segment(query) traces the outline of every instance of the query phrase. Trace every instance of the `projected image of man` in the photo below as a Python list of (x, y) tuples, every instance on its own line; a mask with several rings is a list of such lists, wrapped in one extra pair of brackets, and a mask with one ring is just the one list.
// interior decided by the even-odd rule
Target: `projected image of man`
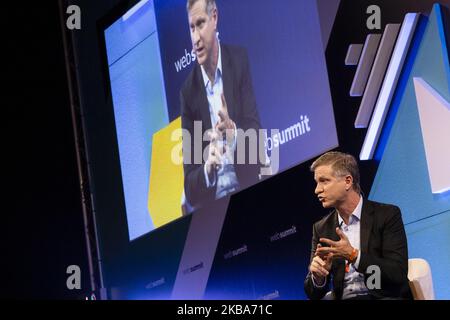
[[(187, 0), (187, 6), (188, 18), (193, 50), (196, 56), (198, 63), (191, 72), (182, 86), (180, 94), (182, 126), (191, 136), (187, 140), (183, 135), (184, 181), (185, 194), (189, 204), (195, 208), (201, 206), (202, 203), (220, 198), (254, 183), (258, 180), (259, 167), (257, 163), (249, 163), (248, 149), (246, 149), (245, 164), (238, 164), (236, 160), (238, 129), (246, 130), (252, 128), (257, 134), (260, 127), (260, 122), (253, 90), (247, 53), (243, 48), (227, 45), (220, 43), (217, 30), (218, 20), (218, 10), (214, 0)], [(207, 141), (199, 141), (194, 137), (195, 123), (201, 123), (202, 135), (207, 131)], [(195, 143), (200, 144), (207, 154), (201, 157), (200, 161), (194, 157)]]

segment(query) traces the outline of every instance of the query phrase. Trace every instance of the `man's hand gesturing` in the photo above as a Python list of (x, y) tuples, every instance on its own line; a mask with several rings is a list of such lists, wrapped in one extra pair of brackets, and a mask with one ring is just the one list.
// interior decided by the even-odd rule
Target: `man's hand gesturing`
[(322, 247), (320, 243), (317, 246), (315, 255), (310, 265), (309, 270), (312, 274), (316, 283), (319, 285), (323, 284), (331, 269), (332, 262), (333, 258), (333, 254), (332, 253), (325, 255), (319, 256), (318, 251), (318, 249)]

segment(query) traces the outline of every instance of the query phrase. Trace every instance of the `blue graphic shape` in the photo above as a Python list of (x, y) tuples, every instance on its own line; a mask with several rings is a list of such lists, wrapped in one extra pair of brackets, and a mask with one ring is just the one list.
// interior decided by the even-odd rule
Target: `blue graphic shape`
[[(450, 193), (433, 195), (431, 189), (414, 88), (413, 77), (420, 77), (424, 79), (446, 100), (450, 101), (450, 76), (448, 63), (449, 59), (447, 50), (442, 17), (441, 7), (435, 4), (422, 35), (417, 34), (414, 40), (417, 47), (417, 52), (411, 51), (407, 58), (409, 67), (403, 71), (402, 80), (397, 88), (393, 102), (393, 109), (397, 109), (386, 143), (378, 170), (369, 196), (372, 200), (396, 204), (401, 208), (406, 227), (409, 244), (409, 256), (423, 258), (430, 263), (433, 274), (436, 299), (450, 299), (450, 292), (445, 288), (448, 281), (447, 275), (450, 268), (450, 242), (442, 241), (442, 237), (448, 237), (450, 233), (449, 227), (442, 229), (442, 225), (438, 223), (424, 223), (446, 216), (450, 211)], [(425, 250), (429, 243), (436, 242), (442, 243), (439, 250)], [(427, 233), (427, 241), (419, 241), (420, 236)], [(422, 225), (423, 230), (418, 232)]]

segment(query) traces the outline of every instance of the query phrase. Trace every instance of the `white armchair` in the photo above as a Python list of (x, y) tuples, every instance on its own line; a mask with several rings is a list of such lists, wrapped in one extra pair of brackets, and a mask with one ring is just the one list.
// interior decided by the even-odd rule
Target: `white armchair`
[(433, 285), (431, 269), (427, 261), (423, 259), (414, 258), (408, 260), (408, 275), (409, 283), (413, 296), (415, 300), (435, 300)]

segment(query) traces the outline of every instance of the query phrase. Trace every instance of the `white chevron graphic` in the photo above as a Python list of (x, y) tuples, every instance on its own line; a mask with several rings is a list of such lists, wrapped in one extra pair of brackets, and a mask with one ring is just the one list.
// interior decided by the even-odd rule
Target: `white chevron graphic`
[(415, 76), (413, 79), (423, 139), (431, 187), (433, 193), (441, 193), (450, 190), (450, 103), (447, 101), (423, 79)]

